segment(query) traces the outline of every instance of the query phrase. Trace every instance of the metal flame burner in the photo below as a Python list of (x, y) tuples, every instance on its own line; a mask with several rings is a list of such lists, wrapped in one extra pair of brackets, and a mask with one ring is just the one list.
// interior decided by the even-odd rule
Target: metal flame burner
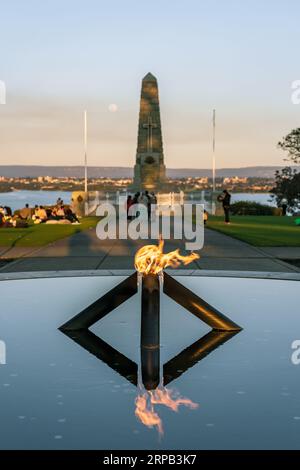
[[(138, 274), (134, 273), (107, 293), (59, 328), (64, 333), (129, 380), (133, 384), (137, 385), (137, 364), (127, 358), (88, 330), (90, 327), (138, 292)], [(163, 292), (205, 323), (212, 327), (212, 331), (164, 365), (163, 370), (164, 385), (170, 382), (182, 374), (177, 370), (186, 370), (222, 343), (228, 340), (242, 328), (166, 273), (164, 273), (163, 284)], [(141, 288), (141, 354), (142, 382), (147, 390), (155, 390), (160, 382), (160, 274), (143, 274)], [(182, 369), (177, 369), (180, 363)]]

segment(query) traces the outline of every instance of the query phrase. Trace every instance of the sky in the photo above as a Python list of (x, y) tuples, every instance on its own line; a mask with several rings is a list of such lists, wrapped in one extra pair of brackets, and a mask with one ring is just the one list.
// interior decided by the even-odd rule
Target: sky
[(261, 165), (282, 165), (283, 153), (275, 147), (278, 141), (300, 122), (300, 106), (291, 102), (292, 82), (300, 79), (299, 53), (300, 35), (300, 2), (296, 0), (186, 0), (80, 0), (0, 0), (0, 80), (6, 85), (6, 104), (0, 104), (0, 164), (80, 165), (83, 161), (83, 109), (88, 111), (88, 160), (90, 165), (109, 166), (134, 166), (135, 159), (140, 91), (142, 77), (151, 71), (158, 79), (165, 161), (168, 168), (209, 168), (212, 160), (212, 111), (216, 108), (216, 168)]

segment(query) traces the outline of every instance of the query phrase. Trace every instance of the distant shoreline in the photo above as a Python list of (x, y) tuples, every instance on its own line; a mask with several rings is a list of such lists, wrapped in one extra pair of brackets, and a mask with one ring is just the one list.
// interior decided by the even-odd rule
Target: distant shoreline
[[(84, 174), (83, 167), (78, 165), (73, 166), (35, 165), (0, 165), (0, 176), (11, 177), (36, 177), (40, 176), (63, 177), (68, 177), (83, 178)], [(216, 176), (221, 178), (237, 176), (240, 177), (251, 177), (270, 178), (274, 177), (276, 170), (279, 170), (285, 166), (266, 165), (264, 166), (232, 167), (230, 168), (220, 168), (216, 170)], [(115, 178), (133, 178), (133, 167), (128, 167), (92, 166), (88, 166), (88, 178), (95, 178), (106, 177)], [(167, 168), (167, 177), (172, 178), (201, 177), (212, 177), (212, 170), (209, 168)], [(300, 166), (296, 167), (300, 170)]]
[[(4, 190), (4, 191), (0, 189), (0, 194), (7, 194), (24, 192), (28, 191), (29, 192), (43, 193), (52, 192), (58, 192), (71, 193), (75, 191), (79, 191), (82, 189), (70, 189), (72, 190), (55, 188), (39, 189), (28, 188), (26, 189)], [(240, 189), (236, 190), (230, 190), (230, 193), (235, 194), (245, 193), (254, 194), (268, 194), (271, 192), (267, 191), (251, 191), (253, 190), (242, 191)], [(112, 189), (108, 190), (106, 189), (103, 190), (99, 189), (100, 192), (116, 192), (116, 190)], [(201, 192), (201, 190), (196, 190), (194, 191), (190, 191), (193, 192)], [(216, 190), (221, 192), (221, 188)], [(203, 191), (209, 191), (209, 189), (207, 189)], [(94, 189), (91, 190), (94, 191)], [(169, 192), (168, 190), (167, 193)]]
[[(40, 191), (32, 190), (23, 190), (19, 191), (13, 191), (4, 193), (0, 193), (0, 205), (4, 206), (8, 206), (15, 210), (25, 206), (27, 202), (31, 208), (37, 204), (46, 206), (55, 204), (56, 200), (60, 197), (68, 205), (71, 201), (71, 191), (60, 191), (38, 190)], [(275, 206), (274, 202), (270, 201), (271, 198), (270, 193), (265, 192), (263, 193), (253, 193), (243, 191), (239, 192), (232, 192), (232, 203), (243, 200), (243, 201), (247, 200)]]

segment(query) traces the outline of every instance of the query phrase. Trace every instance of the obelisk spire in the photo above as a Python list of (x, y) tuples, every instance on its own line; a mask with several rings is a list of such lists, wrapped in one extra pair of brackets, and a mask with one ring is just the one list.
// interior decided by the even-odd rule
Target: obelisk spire
[(139, 117), (137, 146), (135, 172), (134, 175), (134, 187), (141, 189), (152, 189), (159, 188), (163, 183), (165, 179), (165, 171), (162, 136), (158, 88), (157, 80), (150, 72), (143, 78), (142, 82)]

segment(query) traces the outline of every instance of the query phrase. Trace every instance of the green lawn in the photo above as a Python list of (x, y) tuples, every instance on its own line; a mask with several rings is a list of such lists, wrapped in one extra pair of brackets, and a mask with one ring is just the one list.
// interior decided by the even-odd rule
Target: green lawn
[(255, 246), (300, 246), (300, 227), (295, 225), (295, 217), (263, 216), (232, 216), (230, 225), (224, 224), (224, 217), (210, 216), (207, 225), (207, 227), (239, 239)]
[(81, 225), (55, 225), (47, 224), (31, 225), (27, 228), (0, 228), (0, 246), (37, 247), (46, 245), (59, 239), (64, 238), (86, 229), (93, 227), (95, 227), (100, 218), (97, 217), (86, 217), (81, 219)]

